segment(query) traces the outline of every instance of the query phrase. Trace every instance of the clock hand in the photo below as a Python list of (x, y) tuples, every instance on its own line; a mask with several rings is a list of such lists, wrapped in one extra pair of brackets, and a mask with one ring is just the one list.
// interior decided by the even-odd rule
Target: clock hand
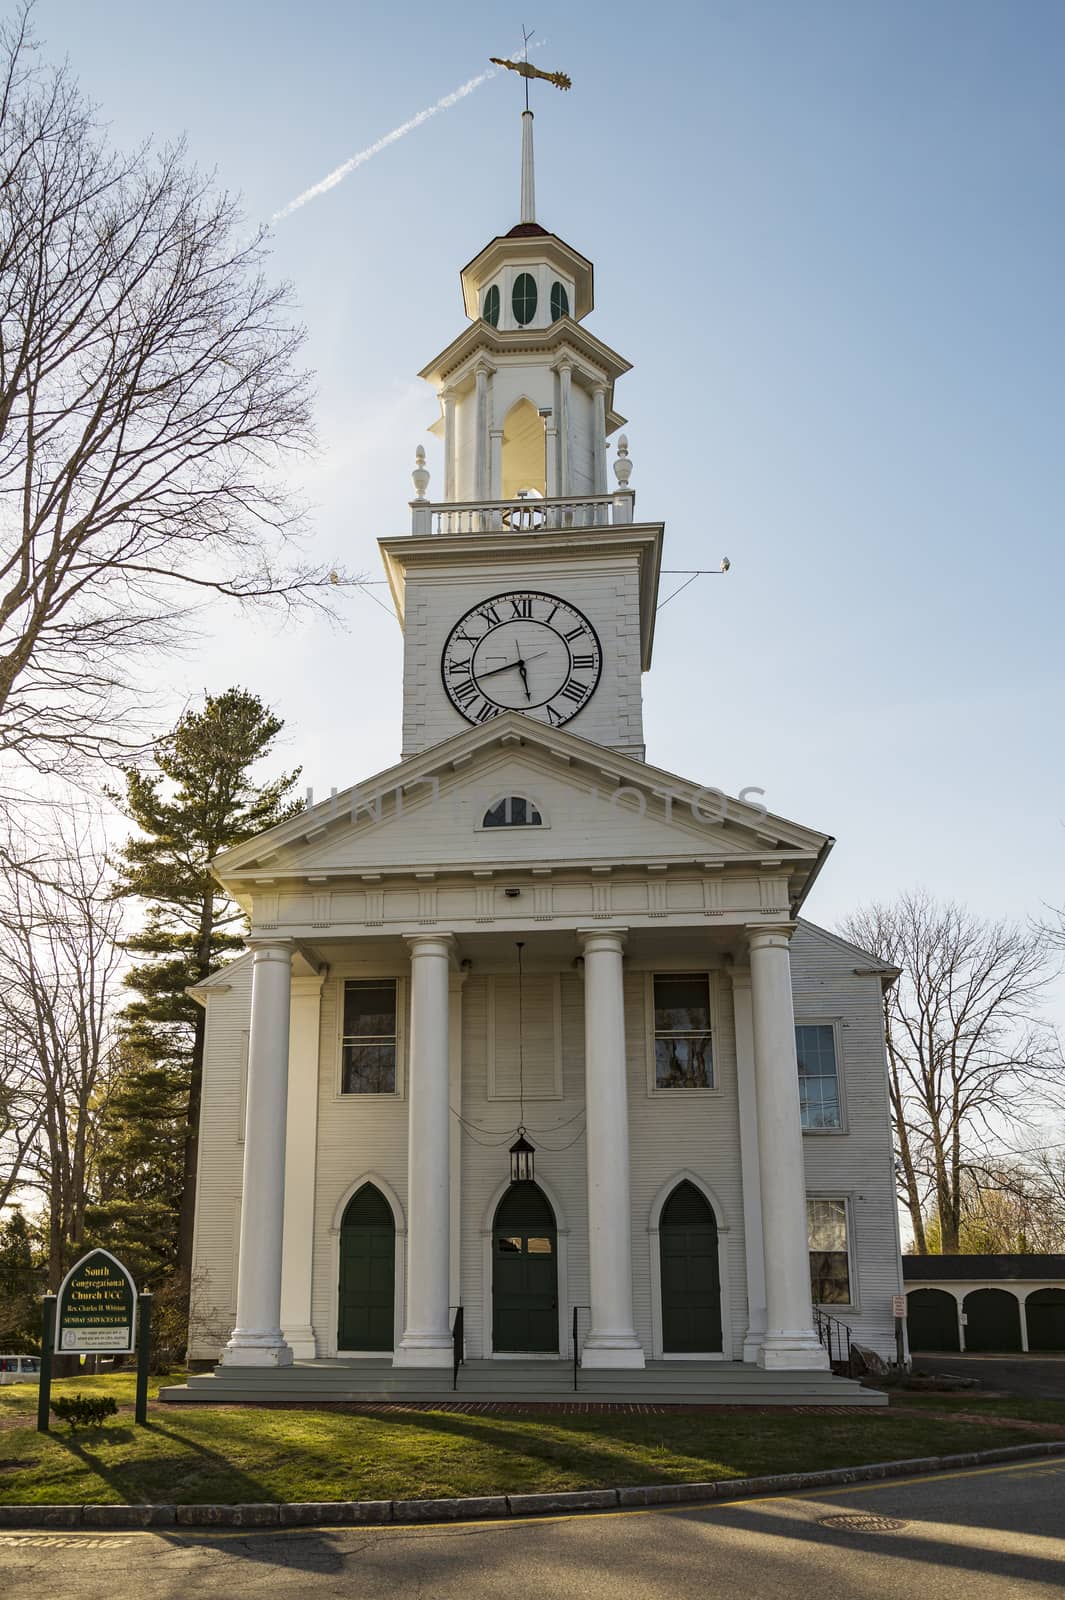
[[(506, 663), (502, 666), (490, 669), (476, 674), (476, 679), (480, 681), (490, 676), (516, 668), (521, 669), (528, 663), (519, 656), (515, 661)], [(528, 662), (539, 659), (551, 652), (543, 651), (527, 658)]]
[(527, 700), (531, 700), (531, 694), (529, 688), (528, 678), (525, 661), (519, 660), (518, 665), (519, 670)]

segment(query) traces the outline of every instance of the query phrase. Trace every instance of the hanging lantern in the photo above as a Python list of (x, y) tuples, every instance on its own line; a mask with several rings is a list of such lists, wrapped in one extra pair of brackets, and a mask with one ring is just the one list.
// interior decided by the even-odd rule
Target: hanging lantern
[(519, 1125), (517, 1141), (510, 1147), (510, 1167), (512, 1183), (535, 1181), (534, 1170), (535, 1149), (526, 1137), (526, 1129)]

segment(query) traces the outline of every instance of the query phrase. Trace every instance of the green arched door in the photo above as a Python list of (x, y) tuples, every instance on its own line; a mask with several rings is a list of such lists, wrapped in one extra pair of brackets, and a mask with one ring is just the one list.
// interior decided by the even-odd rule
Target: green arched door
[(1065, 1289), (1049, 1287), (1030, 1293), (1027, 1297), (1026, 1306), (1029, 1351), (1065, 1351)]
[(924, 1287), (907, 1291), (907, 1310), (908, 1338), (911, 1351), (937, 1351), (958, 1352), (960, 1348), (957, 1299), (947, 1291), (932, 1287)]
[(963, 1308), (966, 1315), (965, 1346), (968, 1352), (1012, 1352), (1021, 1350), (1020, 1306), (1015, 1295), (1008, 1291), (990, 1287), (972, 1291), (965, 1296)]
[(492, 1288), (494, 1352), (558, 1352), (557, 1232), (553, 1209), (535, 1182), (512, 1183), (501, 1200), (494, 1219)]
[(341, 1224), (338, 1335), (338, 1350), (384, 1352), (394, 1348), (395, 1230), (391, 1205), (374, 1185), (364, 1185), (347, 1205)]
[(694, 1185), (685, 1180), (673, 1191), (663, 1209), (659, 1225), (661, 1265), (663, 1352), (667, 1354), (715, 1353), (722, 1350), (721, 1295), (716, 1217), (709, 1203)]

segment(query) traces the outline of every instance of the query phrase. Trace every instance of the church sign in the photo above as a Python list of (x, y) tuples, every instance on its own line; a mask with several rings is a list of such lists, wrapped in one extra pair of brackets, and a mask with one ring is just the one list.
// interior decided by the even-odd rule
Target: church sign
[(73, 1266), (64, 1279), (57, 1295), (54, 1348), (57, 1353), (127, 1353), (135, 1350), (136, 1291), (130, 1274), (123, 1265), (106, 1250), (98, 1249), (89, 1253)]

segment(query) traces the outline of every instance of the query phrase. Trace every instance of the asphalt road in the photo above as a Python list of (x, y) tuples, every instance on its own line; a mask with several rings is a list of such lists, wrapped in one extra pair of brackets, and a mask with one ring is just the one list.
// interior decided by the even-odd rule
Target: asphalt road
[(1065, 1400), (1065, 1356), (978, 1354), (936, 1353), (914, 1353), (913, 1364), (916, 1369), (939, 1374), (948, 1373), (978, 1378), (984, 1390), (1014, 1394), (1027, 1398)]
[[(1060, 1600), (1065, 1582), (1065, 1459), (1044, 1461), (786, 1498), (770, 1498), (702, 1508), (501, 1522), (449, 1527), (253, 1532), (104, 1534), (0, 1533), (0, 1588), (7, 1600), (38, 1600), (42, 1592), (76, 1600), (106, 1600), (124, 1594), (147, 1594), (154, 1600), (234, 1600), (265, 1593), (273, 1600), (409, 1600), (670, 1600), (788, 1600), (811, 1595), (821, 1600)], [(825, 1519), (867, 1516), (895, 1520), (901, 1525), (876, 1528), (826, 1524)]]

